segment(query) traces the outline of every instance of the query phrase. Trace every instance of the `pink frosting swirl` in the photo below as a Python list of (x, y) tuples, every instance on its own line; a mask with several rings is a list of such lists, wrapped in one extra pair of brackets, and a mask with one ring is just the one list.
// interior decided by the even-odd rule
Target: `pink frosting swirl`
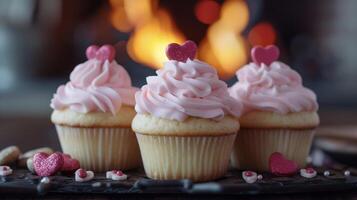
[(229, 92), (232, 97), (243, 103), (245, 113), (254, 110), (269, 111), (284, 114), (291, 112), (314, 111), (318, 110), (318, 106), (315, 93), (302, 85), (302, 78), (298, 73), (282, 62), (274, 61), (269, 67), (265, 64), (258, 65), (252, 62), (236, 72), (239, 81), (229, 89)]
[(230, 114), (237, 117), (241, 114), (242, 105), (229, 96), (226, 83), (218, 79), (216, 70), (207, 64), (197, 60), (193, 60), (188, 59), (186, 63), (173, 60), (164, 63), (164, 67), (156, 72), (158, 76), (153, 76), (147, 77), (147, 82), (135, 96), (136, 102), (135, 110), (139, 113), (149, 113), (155, 117), (164, 118), (172, 120), (184, 121), (189, 116), (202, 118), (219, 120), (226, 114)]
[(77, 65), (70, 75), (70, 81), (65, 85), (59, 86), (56, 93), (51, 101), (51, 108), (58, 110), (62, 110), (68, 108), (79, 113), (98, 112), (111, 112), (113, 115), (117, 113), (123, 104), (134, 106), (135, 104), (135, 99), (134, 97), (135, 93), (138, 89), (132, 86), (130, 77), (124, 68), (115, 61), (109, 62), (109, 60), (102, 61), (95, 59), (90, 59), (84, 63)]

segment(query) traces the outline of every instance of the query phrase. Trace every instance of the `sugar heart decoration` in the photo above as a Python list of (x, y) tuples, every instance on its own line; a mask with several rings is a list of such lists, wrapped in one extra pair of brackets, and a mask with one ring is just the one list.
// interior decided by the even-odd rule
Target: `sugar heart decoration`
[(296, 174), (298, 170), (298, 166), (296, 162), (286, 159), (282, 154), (278, 152), (273, 152), (275, 153), (272, 153), (269, 159), (269, 166), (271, 173), (272, 173), (278, 176), (290, 176)]
[(270, 64), (278, 59), (280, 52), (278, 47), (274, 45), (268, 45), (270, 46), (263, 47), (259, 46), (255, 46), (251, 51), (251, 55), (253, 62), (259, 65), (262, 63), (263, 63), (269, 66)]
[(50, 176), (56, 174), (62, 168), (64, 161), (61, 153), (57, 152), (50, 155), (46, 153), (40, 152), (41, 153), (36, 153), (33, 158), (33, 166), (35, 171), (38, 176)]
[(106, 173), (106, 177), (107, 179), (118, 180), (125, 180), (127, 179), (127, 175), (122, 172), (123, 171), (117, 170), (110, 170), (112, 171), (107, 171)]
[(79, 161), (71, 157), (70, 155), (66, 154), (63, 153), (62, 156), (64, 161), (63, 165), (61, 169), (61, 171), (72, 171), (72, 172), (80, 168), (80, 164)]
[(75, 181), (80, 182), (84, 182), (92, 180), (94, 177), (94, 172), (92, 171), (86, 171), (85, 169), (81, 169), (81, 168), (77, 170), (76, 169), (75, 176)]
[(12, 174), (13, 170), (8, 166), (0, 166), (0, 176), (7, 176), (11, 174)]
[(308, 178), (312, 178), (316, 176), (317, 174), (316, 170), (314, 170), (314, 169), (310, 167), (305, 169), (300, 169), (300, 175), (303, 177)]
[(243, 179), (248, 183), (251, 183), (249, 184), (256, 182), (258, 178), (258, 176), (256, 172), (250, 171), (243, 171), (242, 174)]
[(95, 45), (92, 45), (88, 47), (86, 51), (86, 55), (88, 59), (96, 59), (103, 62), (106, 60), (108, 60), (111, 62), (114, 60), (116, 52), (115, 53), (115, 48), (111, 45), (104, 45), (99, 48), (99, 47)]
[(193, 41), (189, 40), (184, 43), (185, 44), (180, 45), (176, 43), (172, 43), (167, 46), (166, 51), (166, 56), (167, 56), (169, 60), (174, 60), (182, 62), (186, 62), (188, 58), (189, 59), (193, 60), (195, 57), (197, 49), (197, 46)]

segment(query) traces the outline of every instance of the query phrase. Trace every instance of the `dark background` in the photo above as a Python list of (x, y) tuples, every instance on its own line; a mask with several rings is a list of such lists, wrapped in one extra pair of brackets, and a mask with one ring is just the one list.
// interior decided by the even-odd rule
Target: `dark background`
[[(249, 50), (255, 44), (267, 45), (272, 44), (278, 45), (281, 51), (281, 60), (287, 63), (301, 74), (305, 85), (317, 93), (322, 121), (322, 125), (337, 124), (356, 124), (355, 116), (357, 95), (356, 83), (357, 71), (357, 38), (357, 1), (353, 0), (238, 0), (234, 1), (214, 0), (162, 0), (158, 1), (134, 0), (99, 0), (95, 1), (81, 0), (11, 0), (0, 0), (0, 133), (3, 137), (0, 141), (0, 148), (14, 143), (25, 149), (41, 146), (51, 146), (59, 148), (55, 131), (49, 120), (50, 112), (49, 102), (58, 85), (68, 81), (69, 74), (77, 64), (85, 61), (85, 49), (92, 44), (114, 44), (117, 51), (117, 61), (127, 69), (132, 78), (133, 85), (140, 87), (145, 83), (145, 77), (155, 73), (155, 63), (147, 63), (128, 54), (127, 46), (131, 38), (154, 18), (158, 20), (159, 26), (151, 29), (160, 32), (151, 39), (147, 33), (144, 46), (160, 40), (171, 34), (177, 34), (187, 39), (193, 40), (200, 46), (199, 58), (218, 68), (222, 79), (227, 81), (228, 85), (232, 85), (236, 80), (234, 73), (235, 69), (250, 61)], [(235, 62), (229, 72), (222, 72), (223, 67), (217, 64), (217, 53), (209, 54), (205, 45), (209, 41), (222, 41), (220, 51), (227, 51), (226, 54), (244, 58)], [(223, 10), (230, 3), (235, 15), (228, 16), (229, 26), (224, 29), (220, 29), (222, 34), (231, 33), (233, 40), (232, 48), (224, 46), (227, 39), (215, 33), (210, 39), (209, 32), (221, 18)], [(151, 17), (138, 17), (135, 23), (125, 21), (126, 12), (132, 12), (135, 17), (142, 13), (139, 7), (146, 4), (151, 5)], [(165, 22), (168, 17), (171, 21), (170, 26), (175, 27), (170, 30)], [(157, 50), (152, 48), (153, 52), (141, 50), (141, 54), (151, 54)], [(239, 28), (232, 28), (240, 24), (244, 24)], [(237, 9), (234, 5), (241, 5)], [(211, 45), (211, 52), (215, 47)]]

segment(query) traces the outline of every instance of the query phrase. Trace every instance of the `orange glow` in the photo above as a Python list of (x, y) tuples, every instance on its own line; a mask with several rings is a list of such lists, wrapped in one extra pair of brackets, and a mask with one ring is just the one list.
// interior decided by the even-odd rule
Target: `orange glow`
[(128, 32), (132, 30), (133, 28), (132, 24), (130, 24), (127, 17), (123, 7), (116, 7), (114, 10), (114, 12), (112, 12), (110, 17), (112, 25), (117, 29), (122, 32)]
[(247, 62), (247, 43), (241, 34), (248, 22), (249, 16), (248, 8), (244, 0), (228, 0), (222, 5), (221, 16), (219, 20), (210, 26), (206, 38), (201, 43), (199, 49), (199, 58), (216, 67), (221, 78), (227, 79), (233, 76), (237, 69)]
[(237, 32), (242, 32), (247, 25), (249, 21), (249, 11), (248, 6), (244, 0), (227, 0), (222, 6), (220, 21), (222, 24), (222, 26), (226, 26), (227, 29), (229, 29), (233, 30)]
[(130, 22), (135, 25), (139, 25), (144, 24), (150, 19), (153, 17), (153, 10), (157, 7), (158, 1), (156, 0), (124, 0), (124, 8)]
[(195, 9), (195, 14), (198, 20), (203, 23), (206, 24), (210, 24), (214, 22), (219, 18), (220, 6), (216, 1), (212, 0), (201, 0), (196, 4)]
[(165, 11), (159, 8), (158, 7), (158, 0), (109, 0), (113, 10), (111, 20), (114, 27), (123, 32), (134, 30), (129, 39), (127, 46), (127, 51), (130, 57), (137, 62), (147, 65), (154, 68), (160, 68), (167, 59), (165, 54), (165, 50), (167, 45), (174, 42), (178, 43), (182, 43), (185, 41), (185, 37), (177, 30), (169, 14)]
[(263, 23), (259, 23), (253, 27), (249, 33), (248, 38), (249, 41), (252, 46), (256, 45), (260, 45), (265, 46), (273, 44), (276, 42), (276, 32), (274, 28), (270, 23), (266, 22), (261, 22)]
[(140, 63), (156, 68), (162, 68), (163, 62), (167, 60), (165, 53), (166, 46), (171, 43), (182, 43), (185, 41), (185, 37), (175, 28), (170, 17), (166, 11), (158, 10), (154, 18), (150, 19), (147, 23), (141, 26), (132, 34), (128, 44), (128, 52), (130, 57), (134, 60)]

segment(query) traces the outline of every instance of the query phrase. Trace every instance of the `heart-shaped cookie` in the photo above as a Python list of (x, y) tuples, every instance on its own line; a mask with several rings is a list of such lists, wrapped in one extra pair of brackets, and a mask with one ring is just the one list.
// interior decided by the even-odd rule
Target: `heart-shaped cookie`
[(38, 176), (50, 176), (55, 174), (62, 168), (64, 161), (61, 153), (57, 152), (50, 155), (46, 153), (40, 152), (41, 153), (36, 153), (33, 158), (33, 166), (35, 171)]
[(251, 55), (253, 62), (259, 65), (262, 63), (263, 63), (269, 66), (270, 64), (278, 59), (280, 52), (278, 47), (274, 45), (268, 45), (270, 46), (263, 47), (259, 46), (255, 46), (251, 51)]
[(167, 56), (169, 60), (174, 60), (182, 62), (186, 62), (188, 58), (189, 59), (193, 60), (195, 57), (197, 49), (197, 45), (192, 41), (189, 40), (184, 43), (185, 44), (180, 45), (176, 43), (172, 43), (167, 46), (166, 51), (166, 56)]
[(296, 174), (297, 170), (298, 172), (298, 167), (297, 163), (291, 160), (286, 159), (282, 154), (278, 152), (273, 152), (275, 153), (272, 153), (269, 159), (269, 165), (271, 173), (272, 173), (278, 176), (290, 176)]
[(84, 182), (92, 180), (94, 177), (94, 172), (92, 171), (86, 171), (85, 169), (81, 169), (81, 168), (77, 170), (76, 169), (75, 176), (75, 181), (80, 182)]
[(61, 169), (61, 171), (72, 172), (73, 172), (78, 169), (80, 168), (80, 164), (78, 160), (71, 157), (70, 155), (66, 154), (63, 153), (62, 156), (64, 161), (63, 165)]
[(111, 62), (114, 60), (115, 56), (115, 48), (111, 45), (104, 45), (99, 48), (99, 47), (95, 45), (92, 45), (88, 47), (86, 51), (86, 55), (88, 59), (95, 59), (105, 62), (103, 61), (108, 60)]

